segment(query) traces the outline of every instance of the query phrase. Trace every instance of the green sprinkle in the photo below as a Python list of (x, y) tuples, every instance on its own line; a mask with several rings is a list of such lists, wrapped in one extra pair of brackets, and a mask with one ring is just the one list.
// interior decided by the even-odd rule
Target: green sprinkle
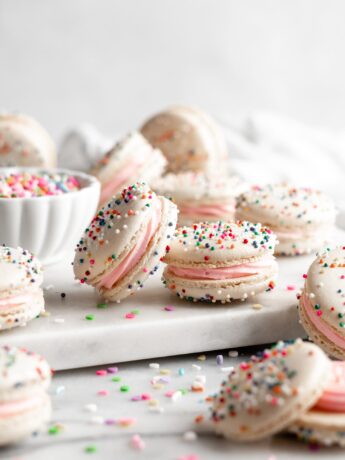
[(86, 315), (85, 318), (87, 320), (91, 320), (89, 321), (94, 320), (95, 316), (92, 314), (88, 314), (90, 315)]
[(125, 385), (124, 385), (120, 387), (120, 391), (123, 392), (128, 392), (130, 390), (129, 386)]
[(59, 426), (55, 425), (53, 425), (53, 426), (49, 428), (48, 433), (50, 435), (55, 435), (59, 433), (60, 431), (60, 430)]
[(109, 307), (108, 306), (108, 304), (106, 303), (99, 303), (98, 305), (97, 303), (97, 308), (101, 309)]
[(137, 310), (132, 310), (131, 313), (135, 315), (138, 315), (140, 312), (140, 310), (136, 309)]
[(339, 325), (342, 329), (343, 328), (345, 327), (345, 323), (344, 322), (340, 322)]
[(85, 448), (85, 452), (88, 453), (94, 453), (98, 450), (97, 449), (95, 445), (90, 445), (86, 447)]
[(121, 381), (121, 377), (120, 376), (116, 376), (112, 378), (111, 381), (116, 382), (120, 382)]

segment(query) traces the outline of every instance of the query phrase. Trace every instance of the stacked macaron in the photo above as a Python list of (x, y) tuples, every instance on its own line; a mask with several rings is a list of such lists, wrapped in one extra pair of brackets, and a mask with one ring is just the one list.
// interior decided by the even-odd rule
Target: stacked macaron
[(236, 197), (240, 194), (247, 188), (245, 183), (238, 176), (226, 176), (207, 173), (187, 172), (175, 174), (171, 173), (155, 181), (152, 186), (157, 193), (172, 199), (179, 209), (179, 217), (178, 221), (179, 225), (189, 225), (196, 222), (200, 222), (204, 221), (213, 222), (221, 220), (229, 222), (234, 219), (236, 201)]
[(146, 139), (155, 147), (160, 149), (163, 153), (168, 161), (168, 171), (172, 172), (189, 171), (204, 171), (215, 170), (219, 167), (221, 162), (226, 162), (227, 158), (227, 150), (224, 135), (214, 120), (202, 111), (196, 108), (188, 106), (176, 106), (168, 109), (157, 114), (145, 122), (141, 128), (141, 132)]
[[(343, 378), (344, 364), (333, 364), (318, 346), (298, 340), (293, 343), (279, 343), (271, 349), (252, 357), (249, 361), (241, 363), (231, 371), (227, 380), (222, 383), (220, 392), (214, 397), (212, 412), (212, 420), (215, 431), (228, 438), (239, 441), (255, 441), (285, 430), (291, 431), (310, 441), (328, 445), (332, 444), (345, 445), (345, 386)], [(339, 378), (339, 367), (342, 373)]]
[(57, 158), (56, 150), (52, 139), (43, 127), (31, 117), (25, 115), (11, 114), (0, 114), (0, 167), (9, 166), (52, 168), (56, 166)]
[(161, 175), (165, 169), (166, 161), (160, 150), (151, 146), (141, 134), (137, 132), (133, 132), (117, 143), (112, 149), (108, 151), (91, 172), (101, 181), (101, 196), (100, 201), (101, 205), (105, 204), (111, 197), (119, 192), (127, 186), (139, 181), (144, 181), (149, 183)]
[(321, 192), (307, 188), (296, 188), (286, 184), (279, 184), (260, 187), (254, 187), (240, 197), (236, 214), (238, 219), (243, 219), (261, 223), (268, 226), (274, 231), (279, 241), (276, 248), (276, 254), (287, 255), (296, 255), (309, 253), (321, 249), (331, 238), (335, 223), (336, 211), (332, 200)]
[(345, 360), (345, 246), (331, 250), (329, 249), (318, 255), (310, 267), (306, 276), (305, 284), (299, 302), (299, 311), (301, 322), (311, 339), (326, 351), (329, 355)]
[(177, 208), (170, 200), (156, 195), (148, 186), (142, 183), (138, 183), (128, 187), (114, 197), (99, 211), (86, 230), (76, 249), (74, 264), (74, 272), (77, 279), (84, 283), (90, 284), (96, 288), (102, 297), (114, 301), (119, 301), (141, 288), (148, 277), (156, 272), (161, 259), (165, 254), (176, 226), (177, 216)]
[(47, 393), (47, 389), (50, 383), (51, 377), (51, 371), (47, 362), (39, 356), (26, 350), (7, 346), (0, 346), (0, 446), (12, 443), (20, 440), (40, 430), (50, 419), (51, 408), (50, 399)]
[(40, 262), (28, 251), (21, 248), (12, 248), (0, 245), (0, 330), (12, 328), (18, 326), (23, 326), (29, 321), (37, 317), (40, 313), (44, 311), (44, 305), (43, 292), (40, 286), (42, 282), (42, 268)]
[(273, 289), (277, 271), (277, 265), (273, 255), (276, 239), (271, 230), (261, 225), (244, 221), (235, 223), (218, 222), (214, 223), (201, 223), (195, 224), (191, 227), (181, 227), (177, 229), (169, 251), (163, 260), (168, 264), (163, 275), (163, 280), (167, 287), (180, 297), (195, 301), (230, 302), (235, 299), (245, 299), (263, 291)]

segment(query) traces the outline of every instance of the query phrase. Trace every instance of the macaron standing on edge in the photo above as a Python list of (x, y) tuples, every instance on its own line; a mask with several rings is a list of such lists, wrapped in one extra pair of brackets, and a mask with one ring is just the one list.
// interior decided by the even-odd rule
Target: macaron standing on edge
[(149, 183), (163, 174), (167, 161), (159, 149), (153, 148), (139, 132), (132, 132), (121, 140), (101, 158), (91, 172), (94, 175), (101, 181), (101, 191), (100, 204), (103, 205), (114, 195), (122, 191), (123, 188), (129, 185), (140, 181)]
[(7, 346), (0, 346), (0, 446), (19, 441), (40, 430), (49, 421), (51, 412), (51, 404), (47, 391), (51, 378), (51, 371), (47, 362), (41, 357), (26, 350)]
[(13, 166), (49, 168), (55, 168), (57, 163), (57, 155), (54, 143), (47, 131), (35, 120), (27, 115), (4, 113), (0, 115), (0, 167)]
[(237, 299), (245, 300), (247, 298), (263, 291), (273, 289), (278, 269), (277, 264), (273, 255), (276, 238), (271, 230), (259, 224), (254, 224), (245, 221), (231, 223), (221, 222), (211, 223), (197, 223), (190, 227), (179, 227), (176, 231), (170, 250), (162, 260), (167, 264), (163, 274), (163, 281), (167, 287), (181, 298), (194, 301), (227, 302)]
[(24, 325), (29, 321), (35, 318), (44, 311), (44, 303), (43, 292), (40, 286), (43, 280), (42, 267), (39, 261), (27, 250), (20, 248), (13, 248), (5, 246), (0, 246), (0, 335), (2, 330)]
[(247, 189), (245, 182), (237, 176), (224, 176), (221, 174), (214, 174), (190, 171), (176, 174), (171, 173), (153, 182), (152, 187), (157, 193), (172, 199), (179, 209), (179, 216), (178, 221), (179, 225), (190, 225), (196, 222), (206, 221), (211, 222), (222, 220), (228, 222), (234, 220), (236, 200), (237, 196)]
[(138, 183), (128, 187), (116, 195), (99, 211), (85, 231), (75, 251), (74, 268), (75, 277), (82, 283), (86, 283), (94, 286), (102, 297), (111, 301), (119, 301), (141, 289), (147, 278), (155, 273), (162, 258), (168, 249), (176, 226), (177, 216), (177, 208), (171, 201), (163, 197), (157, 196), (145, 183)]
[(261, 439), (287, 429), (303, 414), (313, 407), (322, 395), (330, 377), (331, 371), (331, 362), (320, 348), (313, 344), (298, 339), (293, 343), (279, 342), (276, 346), (238, 365), (230, 373), (227, 380), (222, 383), (220, 391), (214, 398), (212, 412), (212, 421), (215, 432), (227, 438), (240, 441), (253, 441)]
[(296, 255), (307, 254), (322, 249), (329, 241), (335, 227), (336, 209), (331, 199), (320, 191), (304, 188), (297, 188), (287, 184), (276, 184), (261, 187), (256, 186), (239, 197), (236, 215), (238, 219), (249, 220), (253, 222), (259, 222), (271, 228), (277, 236), (278, 242), (276, 249), (276, 255)]
[(309, 268), (302, 293), (299, 300), (299, 312), (301, 323), (311, 339), (321, 347), (328, 354), (339, 359), (345, 360), (345, 246), (332, 249), (327, 249), (317, 256)]
[(227, 148), (224, 135), (220, 128), (213, 119), (198, 108), (187, 106), (174, 106), (155, 115), (146, 121), (141, 128), (141, 132), (148, 141), (155, 147), (160, 149), (163, 153), (168, 161), (168, 171), (173, 172), (190, 171), (206, 171), (218, 169), (220, 162), (226, 163), (228, 158), (227, 153)]

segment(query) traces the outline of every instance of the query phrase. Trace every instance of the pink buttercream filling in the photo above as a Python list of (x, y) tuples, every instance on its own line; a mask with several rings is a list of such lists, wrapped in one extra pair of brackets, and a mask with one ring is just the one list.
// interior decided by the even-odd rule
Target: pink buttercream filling
[(22, 294), (8, 297), (0, 299), (0, 311), (3, 311), (8, 309), (17, 307), (23, 304), (26, 304), (32, 301), (33, 296), (30, 292)]
[(276, 263), (273, 256), (267, 256), (258, 261), (251, 263), (237, 265), (228, 267), (210, 268), (203, 267), (201, 268), (178, 267), (169, 265), (169, 271), (177, 276), (182, 278), (206, 280), (210, 279), (217, 280), (237, 278), (259, 274), (262, 269), (273, 267)]
[(132, 175), (137, 173), (139, 168), (145, 163), (147, 155), (141, 155), (141, 157), (131, 161), (121, 168), (121, 170), (115, 173), (113, 178), (103, 186), (101, 191), (100, 202), (103, 203), (109, 200), (122, 186), (127, 185), (128, 180)]
[(42, 395), (35, 395), (21, 400), (9, 401), (0, 403), (0, 418), (5, 418), (10, 417), (17, 414), (28, 411), (38, 406), (42, 403), (43, 399)]
[(345, 350), (345, 337), (341, 336), (342, 335), (336, 333), (331, 327), (327, 325), (321, 317), (317, 315), (310, 300), (306, 296), (304, 291), (301, 298), (304, 310), (310, 320), (318, 330), (332, 342), (341, 348)]
[(152, 210), (152, 215), (147, 225), (146, 231), (139, 237), (135, 245), (126, 257), (122, 260), (120, 264), (107, 274), (97, 283), (97, 287), (111, 289), (117, 281), (128, 273), (137, 264), (144, 254), (150, 241), (157, 231), (160, 222), (161, 214), (161, 204), (160, 200), (157, 200), (157, 206)]
[(324, 411), (335, 412), (345, 412), (345, 362), (344, 361), (340, 362), (332, 362), (332, 377), (324, 392), (313, 409), (320, 409)]
[(180, 213), (187, 216), (204, 216), (221, 217), (225, 215), (234, 213), (235, 209), (235, 204), (213, 204), (211, 205), (201, 205), (197, 206), (197, 205), (193, 206), (187, 205), (179, 205)]

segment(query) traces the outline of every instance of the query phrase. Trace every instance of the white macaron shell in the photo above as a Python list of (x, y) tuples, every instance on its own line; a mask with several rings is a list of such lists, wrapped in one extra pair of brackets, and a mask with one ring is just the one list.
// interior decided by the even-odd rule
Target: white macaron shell
[(0, 166), (32, 166), (51, 168), (56, 167), (57, 156), (55, 146), (52, 139), (43, 127), (35, 120), (25, 115), (3, 114), (0, 117), (0, 152), (3, 153), (0, 157)]
[(230, 223), (222, 222), (214, 223), (202, 223), (196, 224), (192, 227), (181, 227), (176, 230), (175, 237), (171, 244), (171, 249), (164, 259), (165, 263), (181, 266), (193, 266), (196, 264), (210, 266), (227, 266), (236, 265), (260, 258), (265, 254), (273, 254), (276, 238), (271, 231), (260, 224), (253, 224), (249, 222)]
[(224, 384), (214, 402), (215, 430), (226, 437), (239, 440), (257, 440), (278, 432), (287, 427), (314, 404), (321, 395), (330, 373), (331, 362), (318, 346), (298, 340), (292, 345), (283, 346), (286, 350), (286, 355), (278, 355), (277, 359), (271, 356), (263, 362), (252, 362), (249, 368), (236, 369)]

